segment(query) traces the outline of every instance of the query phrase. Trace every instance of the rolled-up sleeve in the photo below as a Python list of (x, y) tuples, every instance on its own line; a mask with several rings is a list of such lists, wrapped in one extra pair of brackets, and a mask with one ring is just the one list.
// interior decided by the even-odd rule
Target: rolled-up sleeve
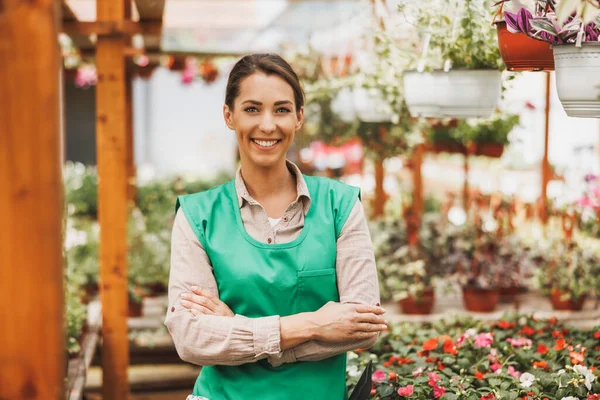
[(237, 365), (257, 361), (272, 355), (281, 355), (280, 344), (280, 325), (279, 316), (271, 316), (260, 318), (249, 318), (239, 315), (231, 317), (208, 315), (195, 315), (181, 305), (181, 293), (191, 293), (191, 286), (199, 286), (218, 296), (218, 289), (209, 258), (193, 231), (181, 209), (176, 216), (172, 234), (171, 251), (171, 264), (168, 295), (169, 303), (165, 323), (171, 335), (178, 353), (182, 360), (198, 365)]
[[(362, 203), (357, 200), (341, 232), (337, 242), (336, 268), (338, 289), (341, 303), (357, 303), (369, 305), (380, 305), (379, 285), (372, 243)], [(373, 338), (342, 342), (326, 342), (314, 340), (306, 342), (279, 354), (275, 354), (268, 357), (270, 364), (276, 366), (286, 363), (298, 361), (318, 361), (339, 354), (360, 348), (367, 348), (373, 346), (378, 340), (377, 336)]]

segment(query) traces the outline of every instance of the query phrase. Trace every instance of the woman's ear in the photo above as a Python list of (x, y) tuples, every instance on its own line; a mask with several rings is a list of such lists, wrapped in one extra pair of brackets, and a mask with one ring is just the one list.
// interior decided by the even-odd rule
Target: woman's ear
[(299, 130), (302, 127), (304, 118), (304, 107), (303, 105), (297, 113), (297, 119), (298, 119), (295, 130)]
[(223, 107), (223, 114), (225, 122), (229, 129), (234, 130), (235, 130), (233, 120), (233, 112), (226, 103)]

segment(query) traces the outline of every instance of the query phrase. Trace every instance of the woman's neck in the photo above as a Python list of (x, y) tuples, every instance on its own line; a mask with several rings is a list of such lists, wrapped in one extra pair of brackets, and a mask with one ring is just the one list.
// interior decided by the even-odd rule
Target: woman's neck
[(284, 158), (282, 162), (270, 168), (261, 168), (254, 166), (250, 166), (242, 160), (241, 171), (242, 177), (250, 196), (259, 202), (284, 194), (291, 194), (296, 192), (296, 180), (294, 174), (287, 168), (287, 164)]

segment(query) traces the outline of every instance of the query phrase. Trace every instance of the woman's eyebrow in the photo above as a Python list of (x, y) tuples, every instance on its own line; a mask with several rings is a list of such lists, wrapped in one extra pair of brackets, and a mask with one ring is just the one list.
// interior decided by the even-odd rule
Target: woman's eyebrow
[[(257, 105), (263, 105), (263, 103), (255, 100), (246, 100), (242, 102), (242, 104), (249, 103)], [(292, 102), (288, 100), (282, 100), (274, 102), (274, 105), (291, 104), (292, 104)]]

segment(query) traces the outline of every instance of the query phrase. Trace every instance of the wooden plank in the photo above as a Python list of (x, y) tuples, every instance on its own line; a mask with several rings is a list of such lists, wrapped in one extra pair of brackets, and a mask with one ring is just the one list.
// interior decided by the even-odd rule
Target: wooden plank
[(165, 4), (165, 0), (134, 0), (138, 11), (140, 21), (147, 21), (151, 20), (156, 21), (162, 21), (163, 17)]
[(156, 35), (160, 35), (162, 31), (162, 23), (154, 21), (146, 21), (136, 22), (128, 20), (124, 21), (96, 21), (92, 22), (74, 21), (67, 21), (63, 22), (61, 31), (70, 36), (78, 36), (83, 35), (87, 36), (93, 34), (108, 36), (133, 35), (135, 34)]
[(546, 91), (545, 122), (544, 147), (543, 158), (541, 164), (541, 192), (539, 208), (539, 217), (543, 224), (546, 224), (548, 219), (547, 194), (547, 188), (551, 175), (548, 155), (549, 153), (549, 126), (550, 104), (550, 93), (551, 77), (550, 72), (546, 72), (546, 83), (545, 87)]
[[(129, 385), (127, 371), (129, 362), (127, 328), (128, 303), (127, 244), (128, 192), (127, 159), (126, 77), (124, 52), (129, 40), (125, 37), (98, 36), (96, 50), (96, 62), (98, 72), (97, 97), (97, 156), (99, 180), (98, 196), (100, 231), (100, 292), (103, 309), (102, 338), (103, 397), (107, 399), (124, 400), (129, 397)], [(97, 1), (97, 21), (123, 22), (127, 15), (128, 1), (118, 0)]]
[(0, 222), (0, 322), (0, 399), (57, 399), (63, 395), (63, 381), (65, 365), (65, 345), (63, 333), (63, 271), (62, 242), (63, 204), (60, 107), (60, 53), (57, 40), (60, 3), (56, 1), (42, 0), (32, 2), (8, 1), (0, 2), (0, 121)]

